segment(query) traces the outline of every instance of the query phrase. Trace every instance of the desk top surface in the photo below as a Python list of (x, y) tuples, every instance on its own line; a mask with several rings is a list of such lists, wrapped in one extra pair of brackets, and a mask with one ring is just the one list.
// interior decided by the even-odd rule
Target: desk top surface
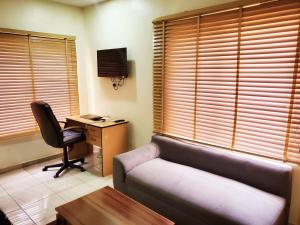
[(76, 115), (78, 116), (71, 116), (67, 117), (67, 119), (75, 121), (89, 125), (102, 128), (106, 127), (113, 126), (121, 124), (128, 123), (128, 121), (126, 120), (122, 122), (117, 123), (112, 121), (107, 121), (103, 122), (99, 121), (95, 121), (88, 119), (86, 119), (79, 116), (81, 115)]

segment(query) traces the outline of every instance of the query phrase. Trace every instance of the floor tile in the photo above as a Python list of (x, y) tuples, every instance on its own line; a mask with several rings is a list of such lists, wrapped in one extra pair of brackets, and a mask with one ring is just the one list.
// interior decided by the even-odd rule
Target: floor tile
[(97, 178), (99, 178), (102, 176), (94, 174), (89, 172), (90, 171), (84, 171), (86, 172), (82, 172), (74, 176), (85, 182), (87, 182)]
[(46, 183), (56, 180), (65, 179), (63, 178), (71, 177), (78, 174), (82, 173), (80, 170), (76, 169), (68, 169), (62, 172), (58, 178), (54, 178), (54, 176), (58, 170), (57, 168), (53, 169), (50, 169), (46, 171), (42, 171), (34, 174), (32, 175), (41, 182)]
[(20, 169), (0, 175), (0, 206), (8, 216), (14, 225), (45, 225), (56, 220), (56, 213), (55, 208), (60, 205), (73, 200), (108, 185), (112, 186), (112, 176), (101, 177), (99, 171), (95, 171), (88, 168), (86, 172), (82, 172), (76, 169), (68, 169), (61, 174), (59, 178), (53, 178), (58, 169), (59, 168), (53, 168), (46, 171), (42, 171), (43, 166), (61, 162), (60, 158), (50, 161), (30, 166), (24, 169)]
[(53, 192), (43, 184), (39, 184), (23, 190), (19, 190), (10, 194), (21, 207), (23, 208), (32, 203), (36, 202), (53, 194)]
[(60, 177), (68, 177), (76, 175), (82, 173), (81, 170), (80, 170), (76, 168), (70, 168), (66, 170), (65, 170)]
[(30, 217), (35, 223), (39, 222), (48, 218), (52, 216), (55, 216), (56, 214), (55, 208), (67, 202), (57, 195), (53, 195), (48, 197), (47, 197), (25, 207), (24, 210)]
[(45, 163), (40, 163), (38, 164), (32, 165), (24, 168), (25, 171), (32, 175), (36, 174), (37, 173), (42, 172), (43, 167), (44, 169)]
[(20, 190), (28, 189), (29, 188), (35, 185), (41, 184), (39, 181), (31, 176), (26, 176), (26, 177), (13, 180), (10, 181), (3, 184), (2, 185), (2, 186), (5, 190), (7, 193), (11, 194)]
[(35, 224), (24, 211), (19, 209), (20, 210), (16, 210), (9, 213), (7, 213), (7, 216), (13, 225), (35, 225)]
[(110, 188), (114, 188), (113, 181), (113, 179), (109, 179), (111, 180), (108, 180), (106, 185), (112, 187)]
[(0, 185), (1, 185), (18, 180), (19, 179), (23, 179), (27, 177), (30, 177), (30, 174), (26, 172), (26, 171), (22, 169), (17, 169), (19, 170), (15, 170), (11, 172), (10, 172), (0, 175)]
[(44, 171), (37, 173), (33, 175), (32, 176), (38, 180), (43, 183), (48, 183), (46, 182), (53, 181), (55, 179), (54, 176), (56, 172), (56, 170), (51, 170), (47, 171)]
[(7, 194), (8, 193), (4, 190), (5, 189), (1, 187), (1, 186), (0, 184), (0, 197)]
[(19, 207), (15, 200), (7, 194), (0, 196), (0, 209), (4, 211), (5, 213), (17, 210), (19, 209)]
[(86, 184), (81, 184), (73, 188), (66, 190), (62, 192), (59, 192), (58, 195), (66, 201), (68, 202), (76, 199), (82, 196), (92, 192), (96, 189)]
[(48, 188), (54, 192), (58, 192), (75, 187), (76, 186), (83, 183), (82, 180), (79, 179), (75, 177), (71, 176), (72, 177), (66, 177), (62, 178), (54, 179), (53, 180), (46, 183), (45, 184)]
[(90, 186), (91, 186), (96, 189), (96, 190), (101, 188), (105, 186), (110, 186), (112, 182), (112, 176), (109, 176), (105, 177), (98, 177), (88, 181), (84, 184), (86, 184)]
[(55, 221), (56, 219), (56, 215), (52, 216), (51, 216), (42, 220), (42, 221), (35, 223), (38, 225), (46, 225), (50, 223), (51, 222)]
[[(42, 172), (43, 172), (43, 168), (47, 165), (57, 164), (62, 162), (62, 160), (60, 159), (54, 159), (49, 161), (48, 161), (37, 164), (32, 165), (24, 168), (24, 170), (32, 175)], [(55, 170), (58, 170), (58, 168), (50, 168), (48, 169), (53, 171)]]

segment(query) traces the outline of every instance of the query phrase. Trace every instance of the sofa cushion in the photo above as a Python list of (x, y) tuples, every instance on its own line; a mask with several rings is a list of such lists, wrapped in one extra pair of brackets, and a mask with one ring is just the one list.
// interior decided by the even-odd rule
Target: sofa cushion
[(177, 140), (159, 135), (154, 135), (152, 138), (152, 142), (157, 145), (160, 152), (160, 158), (180, 164), (192, 167), (225, 177), (230, 178), (268, 192), (285, 198), (289, 203), (290, 197), (292, 173), (291, 174), (292, 169), (290, 165), (263, 160), (256, 158), (250, 157), (231, 151), (218, 150), (215, 148), (188, 142)]
[(209, 225), (224, 225), (228, 224), (245, 225), (273, 225), (281, 224), (286, 202), (284, 198), (271, 194), (239, 182), (228, 178), (223, 177), (204, 171), (183, 165), (178, 164), (157, 158), (137, 166), (128, 173), (125, 181), (128, 186), (143, 191), (164, 202), (171, 205), (176, 209), (185, 211), (189, 215), (197, 217)]

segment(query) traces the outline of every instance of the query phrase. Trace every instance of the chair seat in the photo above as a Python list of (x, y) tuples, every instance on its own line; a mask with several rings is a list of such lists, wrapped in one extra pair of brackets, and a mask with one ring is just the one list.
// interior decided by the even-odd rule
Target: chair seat
[(136, 167), (127, 174), (126, 181), (131, 192), (143, 191), (145, 195), (150, 195), (157, 199), (180, 210), (193, 217), (205, 222), (205, 224), (216, 225), (224, 224), (237, 225), (274, 225), (280, 224), (281, 217), (285, 208), (286, 202), (284, 198), (263, 191), (231, 179), (223, 177), (204, 171), (187, 166), (174, 163), (158, 158), (142, 164)]
[(74, 144), (78, 142), (82, 141), (86, 138), (85, 137), (82, 132), (75, 131), (71, 130), (65, 130), (67, 131), (63, 131), (63, 139), (64, 145)]

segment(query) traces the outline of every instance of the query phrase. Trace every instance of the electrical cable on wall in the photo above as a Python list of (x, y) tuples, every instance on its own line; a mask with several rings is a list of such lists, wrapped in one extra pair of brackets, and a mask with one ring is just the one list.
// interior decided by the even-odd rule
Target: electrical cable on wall
[(123, 86), (125, 81), (125, 77), (111, 77), (111, 82), (112, 80), (114, 90), (118, 90), (119, 87)]

